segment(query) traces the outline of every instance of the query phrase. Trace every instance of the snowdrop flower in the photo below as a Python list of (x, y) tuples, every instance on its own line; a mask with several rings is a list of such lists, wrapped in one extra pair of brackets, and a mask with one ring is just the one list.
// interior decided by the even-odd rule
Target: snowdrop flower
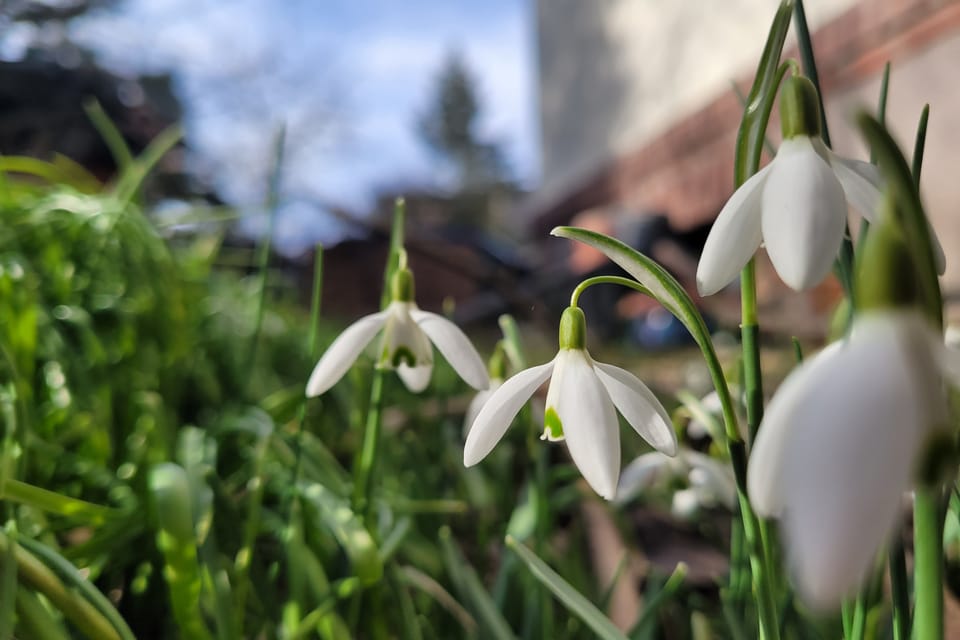
[(405, 267), (395, 271), (392, 284), (392, 300), (386, 309), (358, 320), (337, 337), (320, 359), (309, 378), (306, 389), (306, 397), (315, 397), (324, 393), (343, 377), (366, 347), (382, 332), (378, 354), (377, 367), (395, 370), (409, 390), (416, 393), (424, 390), (429, 383), (433, 366), (433, 345), (439, 350), (462, 379), (476, 389), (486, 389), (489, 383), (487, 372), (482, 360), (469, 340), (457, 326), (440, 315), (420, 310), (413, 301), (414, 286), (412, 273)]
[(737, 497), (735, 478), (731, 467), (697, 451), (681, 448), (675, 458), (667, 458), (656, 452), (647, 453), (638, 457), (627, 466), (621, 475), (615, 501), (620, 505), (624, 505), (658, 484), (679, 481), (687, 485), (673, 493), (671, 509), (675, 516), (687, 519), (693, 517), (703, 507), (711, 507), (719, 504), (730, 510), (734, 509)]
[(795, 76), (785, 80), (780, 102), (783, 141), (774, 160), (740, 186), (720, 212), (706, 242), (697, 271), (697, 285), (702, 296), (714, 294), (733, 280), (761, 245), (765, 244), (770, 260), (783, 281), (795, 291), (815, 286), (828, 274), (840, 250), (847, 218), (848, 203), (869, 220), (873, 221), (879, 202), (880, 175), (877, 168), (869, 163), (840, 157), (825, 146), (820, 136), (820, 111), (816, 89), (808, 79)]
[(946, 376), (960, 383), (960, 364), (918, 310), (902, 309), (864, 312), (856, 317), (849, 341), (832, 345), (789, 375), (769, 405), (751, 455), (748, 482), (749, 499), (760, 516), (780, 517), (798, 590), (811, 605), (820, 608), (833, 607), (858, 587), (873, 566), (877, 552), (899, 520), (902, 496), (913, 486), (916, 466), (932, 435), (945, 419), (947, 408), (941, 381)]
[(631, 373), (611, 365), (595, 362), (585, 348), (586, 328), (583, 313), (578, 307), (568, 307), (562, 315), (560, 327), (560, 350), (552, 361), (520, 372), (509, 379), (487, 400), (470, 429), (464, 449), (464, 464), (468, 467), (480, 462), (503, 436), (519, 410), (542, 384), (550, 379), (546, 403), (544, 439), (555, 441), (565, 439), (572, 459), (594, 491), (610, 501), (616, 493), (620, 467), (620, 451), (618, 410), (635, 430), (657, 450), (673, 456), (677, 449), (677, 439), (667, 412), (651, 391)]

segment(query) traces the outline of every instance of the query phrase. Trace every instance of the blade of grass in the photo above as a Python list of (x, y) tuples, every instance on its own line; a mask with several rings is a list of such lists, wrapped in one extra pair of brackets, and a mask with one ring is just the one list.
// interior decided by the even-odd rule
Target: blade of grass
[(144, 180), (162, 158), (179, 143), (183, 136), (182, 128), (178, 125), (174, 125), (161, 132), (134, 161), (121, 176), (113, 190), (114, 197), (123, 205), (131, 202), (138, 192)]
[(125, 172), (134, 161), (133, 155), (122, 134), (100, 104), (94, 97), (84, 102), (83, 106), (87, 115), (107, 146), (121, 174)]
[(627, 640), (627, 636), (619, 629), (594, 605), (530, 550), (508, 535), (505, 540), (507, 547), (517, 554), (534, 576), (543, 584), (566, 606), (568, 610), (579, 618), (601, 638), (605, 640)]
[(449, 613), (461, 625), (468, 636), (473, 636), (477, 630), (477, 622), (463, 606), (438, 582), (415, 567), (411, 566), (401, 566), (397, 571), (401, 581), (420, 590), (428, 595)]
[(468, 563), (454, 543), (449, 528), (443, 527), (438, 534), (445, 565), (461, 598), (469, 602), (477, 621), (480, 637), (498, 640), (515, 640), (515, 636), (483, 585), (472, 566)]

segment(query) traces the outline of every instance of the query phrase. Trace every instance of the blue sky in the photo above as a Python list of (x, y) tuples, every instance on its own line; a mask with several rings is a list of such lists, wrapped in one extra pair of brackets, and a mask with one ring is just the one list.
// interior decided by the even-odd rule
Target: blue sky
[[(197, 169), (208, 177), (229, 200), (242, 206), (262, 201), (273, 135), (281, 122), (287, 123), (289, 146), (283, 188), (287, 194), (365, 212), (377, 187), (443, 184), (443, 170), (418, 140), (413, 123), (427, 104), (435, 75), (449, 50), (458, 50), (475, 76), (483, 109), (482, 134), (501, 142), (518, 177), (530, 186), (537, 178), (533, 12), (528, 0), (490, 0), (486, 2), (365, 0), (124, 0), (118, 10), (85, 18), (73, 27), (74, 38), (96, 49), (103, 63), (119, 72), (146, 70), (175, 72), (185, 105), (188, 141), (196, 152)], [(278, 228), (279, 241), (293, 251), (316, 240), (331, 241), (342, 231), (335, 222), (302, 205), (289, 207)], [(262, 220), (250, 218), (247, 229), (262, 226)]]

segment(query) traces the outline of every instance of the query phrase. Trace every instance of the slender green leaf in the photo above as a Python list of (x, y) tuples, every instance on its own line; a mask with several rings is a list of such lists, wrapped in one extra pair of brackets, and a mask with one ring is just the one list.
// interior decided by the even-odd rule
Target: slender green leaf
[(678, 563), (675, 569), (655, 595), (647, 600), (646, 605), (636, 623), (629, 633), (630, 638), (635, 640), (644, 636), (652, 624), (655, 616), (661, 606), (676, 594), (685, 579), (687, 572), (687, 566), (683, 563)]
[(373, 585), (382, 579), (384, 568), (376, 544), (360, 518), (351, 508), (348, 500), (334, 494), (321, 485), (314, 484), (309, 486), (301, 485), (301, 492), (307, 504), (314, 508), (319, 519), (333, 534), (349, 558), (355, 574), (363, 585)]
[(456, 619), (467, 634), (472, 636), (477, 630), (477, 622), (463, 606), (438, 582), (428, 575), (413, 566), (403, 566), (398, 569), (399, 578), (407, 584), (414, 587), (427, 594)]
[(133, 155), (122, 134), (97, 100), (93, 98), (86, 101), (83, 106), (88, 117), (101, 136), (108, 148), (121, 173), (127, 170), (134, 161)]
[(472, 567), (466, 560), (453, 541), (450, 530), (444, 526), (438, 534), (446, 567), (462, 600), (468, 601), (477, 622), (480, 638), (492, 638), (496, 640), (514, 640), (515, 636)]
[(79, 518), (90, 524), (102, 524), (108, 520), (124, 515), (122, 511), (106, 507), (70, 497), (13, 479), (7, 479), (0, 490), (0, 499), (8, 500), (31, 506), (38, 509), (67, 517)]
[(164, 130), (149, 144), (145, 150), (128, 168), (119, 179), (114, 189), (114, 195), (120, 203), (128, 203), (135, 197), (145, 179), (160, 160), (165, 155), (179, 143), (183, 135), (182, 128), (177, 124)]
[(566, 606), (568, 610), (579, 618), (601, 638), (605, 640), (627, 640), (627, 636), (614, 625), (602, 612), (529, 549), (508, 535), (506, 539), (506, 545), (519, 556), (534, 576), (543, 584)]
[(742, 160), (735, 165), (734, 183), (737, 188), (744, 183), (758, 168), (767, 124), (773, 104), (780, 75), (779, 62), (793, 10), (793, 0), (785, 0), (780, 4), (774, 19), (759, 63), (754, 82), (747, 96), (746, 106), (738, 133), (736, 157)]

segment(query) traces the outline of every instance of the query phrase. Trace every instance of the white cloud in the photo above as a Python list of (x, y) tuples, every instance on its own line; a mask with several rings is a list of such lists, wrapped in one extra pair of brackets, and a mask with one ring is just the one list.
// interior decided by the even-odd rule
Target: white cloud
[(535, 109), (531, 34), (525, 3), (518, 0), (499, 0), (475, 6), (435, 0), (410, 4), (381, 0), (315, 2), (291, 0), (282, 4), (268, 0), (127, 0), (116, 13), (87, 18), (75, 28), (77, 38), (97, 49), (107, 64), (127, 73), (140, 68), (178, 72), (188, 110), (186, 127), (192, 144), (219, 176), (217, 183), (230, 199), (248, 203), (261, 199), (269, 167), (271, 141), (278, 123), (287, 120), (291, 152), (284, 184), (316, 195), (321, 200), (362, 209), (370, 204), (375, 186), (386, 182), (429, 183), (438, 172), (415, 132), (416, 115), (426, 107), (435, 76), (449, 50), (460, 50), (477, 80), (483, 108), (481, 131), (504, 144), (509, 158), (523, 180), (536, 176)]

